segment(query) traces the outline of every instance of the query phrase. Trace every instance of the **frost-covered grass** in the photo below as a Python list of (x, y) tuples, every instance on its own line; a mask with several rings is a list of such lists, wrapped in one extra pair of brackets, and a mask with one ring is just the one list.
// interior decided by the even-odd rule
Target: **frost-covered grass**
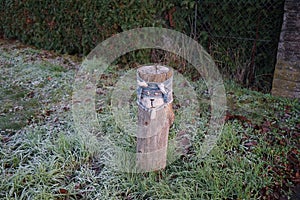
[[(169, 165), (163, 171), (138, 174), (115, 171), (106, 164), (105, 151), (98, 151), (103, 148), (91, 149), (89, 144), (85, 143), (76, 131), (71, 111), (72, 85), (79, 62), (70, 57), (23, 46), (18, 43), (9, 44), (5, 41), (1, 41), (0, 52), (0, 101), (1, 105), (0, 112), (0, 161), (0, 199), (7, 199), (161, 199), (255, 199), (291, 197), (295, 186), (299, 181), (299, 158), (300, 106), (299, 101), (276, 97), (244, 89), (230, 82), (226, 82), (226, 87), (228, 112), (222, 134), (216, 146), (206, 158), (202, 158), (199, 152), (207, 127), (208, 118), (210, 114), (209, 99), (204, 91), (206, 87), (201, 80), (191, 83), (198, 95), (200, 102), (194, 124), (198, 126), (197, 133), (190, 137), (192, 146), (187, 149), (185, 154)], [(96, 109), (100, 125), (105, 133), (119, 145), (134, 152), (135, 138), (124, 133), (122, 127), (118, 127), (109, 104), (112, 92), (119, 76), (122, 72), (121, 68), (111, 67), (98, 83)], [(181, 114), (175, 107), (176, 119), (169, 136), (174, 138), (182, 125), (179, 121)], [(181, 102), (174, 100), (174, 106), (180, 107)], [(137, 110), (132, 106), (132, 113)], [(134, 105), (134, 97), (131, 99)]]

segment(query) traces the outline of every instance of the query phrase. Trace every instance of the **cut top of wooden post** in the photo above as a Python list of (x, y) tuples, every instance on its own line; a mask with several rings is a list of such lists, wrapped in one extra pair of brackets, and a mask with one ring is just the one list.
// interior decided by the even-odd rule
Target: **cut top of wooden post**
[[(145, 65), (137, 69), (137, 75), (138, 89), (137, 87), (138, 95), (138, 99), (137, 101), (139, 106), (144, 109), (144, 110), (153, 114), (157, 111), (168, 105), (173, 101), (172, 88), (173, 73), (173, 69), (165, 66), (157, 65)], [(154, 117), (154, 115), (151, 116)]]
[(150, 65), (148, 66), (144, 66), (139, 68), (137, 71), (141, 79), (142, 79), (147, 82), (155, 82), (160, 83), (165, 81), (171, 77), (172, 75), (172, 69), (165, 66), (157, 65)]

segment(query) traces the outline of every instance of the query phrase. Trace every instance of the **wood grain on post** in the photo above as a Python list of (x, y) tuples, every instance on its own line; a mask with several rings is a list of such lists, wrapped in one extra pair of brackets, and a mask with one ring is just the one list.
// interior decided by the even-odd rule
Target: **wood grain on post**
[[(172, 102), (162, 105), (162, 100), (158, 99), (151, 99), (151, 105), (154, 109), (160, 107), (155, 112), (154, 117), (149, 110), (143, 109), (140, 105), (138, 108), (138, 122), (137, 145), (137, 169), (143, 172), (150, 171), (154, 171), (166, 168), (168, 136), (169, 129), (174, 120), (174, 114), (172, 108)], [(147, 83), (162, 83), (173, 77), (173, 73), (172, 69), (164, 66), (158, 66), (152, 65), (150, 66), (143, 66), (138, 68), (137, 72), (140, 79)], [(144, 105), (148, 103), (145, 101)]]

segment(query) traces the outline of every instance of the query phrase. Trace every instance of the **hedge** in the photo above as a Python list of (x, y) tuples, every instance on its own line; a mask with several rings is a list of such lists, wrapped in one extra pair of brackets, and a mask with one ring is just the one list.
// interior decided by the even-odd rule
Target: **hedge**
[(106, 38), (116, 33), (133, 28), (149, 26), (162, 26), (167, 27), (168, 23), (163, 17), (164, 13), (174, 5), (171, 1), (146, 1), (124, 0), (119, 1), (81, 0), (1, 0), (1, 15), (0, 19), (1, 25), (0, 32), (2, 32), (6, 38), (17, 38), (23, 42), (47, 49), (53, 49), (67, 53), (87, 53), (97, 44)]
[(244, 79), (253, 79), (253, 75), (272, 73), (276, 56), (277, 45), (282, 21), (283, 7), (284, 0), (163, 0), (78, 0), (0, 0), (0, 34), (7, 38), (13, 38), (18, 39), (27, 44), (31, 44), (44, 49), (53, 49), (62, 53), (77, 54), (86, 54), (99, 43), (112, 35), (132, 28), (153, 26), (171, 28), (187, 34), (199, 41), (215, 59), (219, 66), (225, 71), (234, 76), (240, 68), (245, 68), (252, 77), (245, 75)]

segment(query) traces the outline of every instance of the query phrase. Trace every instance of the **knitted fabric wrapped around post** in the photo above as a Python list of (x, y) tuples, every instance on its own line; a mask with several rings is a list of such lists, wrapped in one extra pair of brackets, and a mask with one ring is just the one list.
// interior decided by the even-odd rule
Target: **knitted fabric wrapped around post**
[(139, 107), (146, 111), (151, 113), (151, 119), (154, 119), (156, 115), (155, 116), (156, 111), (160, 110), (162, 109), (173, 101), (172, 88), (173, 75), (165, 81), (161, 83), (153, 82), (146, 82), (142, 79), (140, 77), (138, 72), (137, 74), (137, 78), (138, 86), (137, 91), (138, 97), (137, 102)]

